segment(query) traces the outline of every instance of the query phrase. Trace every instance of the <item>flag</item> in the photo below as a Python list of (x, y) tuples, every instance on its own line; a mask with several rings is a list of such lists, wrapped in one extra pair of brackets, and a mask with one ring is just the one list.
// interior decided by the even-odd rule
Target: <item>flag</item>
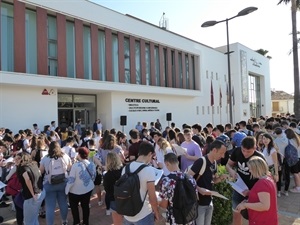
[(235, 101), (234, 90), (234, 86), (232, 89), (232, 104), (235, 105)]
[(226, 92), (227, 100), (227, 104), (231, 103), (230, 102), (230, 97), (229, 90), (229, 86), (227, 82), (226, 87)]
[(222, 93), (221, 86), (220, 84), (219, 93), (220, 91), (219, 96), (219, 106), (222, 107)]
[(212, 80), (211, 82), (211, 106), (214, 106), (214, 98), (213, 85)]

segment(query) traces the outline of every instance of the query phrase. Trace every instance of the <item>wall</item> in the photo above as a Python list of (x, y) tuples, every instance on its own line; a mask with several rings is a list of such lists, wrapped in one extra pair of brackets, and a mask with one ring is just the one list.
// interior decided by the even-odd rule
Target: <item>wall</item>
[(50, 125), (51, 121), (55, 120), (57, 125), (58, 110), (57, 112), (57, 92), (54, 88), (51, 95), (42, 95), (43, 88), (15, 86), (7, 86), (0, 84), (0, 126), (5, 127), (11, 129), (15, 133), (22, 129), (32, 128), (32, 124), (37, 123), (40, 129), (42, 130), (44, 125)]

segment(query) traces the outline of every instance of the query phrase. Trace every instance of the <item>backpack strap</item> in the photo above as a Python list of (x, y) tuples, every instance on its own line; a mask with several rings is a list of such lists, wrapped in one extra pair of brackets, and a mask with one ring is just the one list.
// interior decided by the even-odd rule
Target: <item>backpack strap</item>
[(204, 173), (206, 169), (206, 159), (204, 155), (203, 157), (201, 157), (203, 161), (202, 167), (201, 168), (199, 172), (199, 175), (197, 176), (196, 183), (199, 179)]
[[(137, 174), (142, 170), (142, 169), (148, 166), (149, 165), (143, 164), (141, 165), (132, 173)], [(130, 172), (130, 166), (131, 162), (130, 164), (126, 165), (125, 169), (125, 173), (128, 174), (133, 172)]]

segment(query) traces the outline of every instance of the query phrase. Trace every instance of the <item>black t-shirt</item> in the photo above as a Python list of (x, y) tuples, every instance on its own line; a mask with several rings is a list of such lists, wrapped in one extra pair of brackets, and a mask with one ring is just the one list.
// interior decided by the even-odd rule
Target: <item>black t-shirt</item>
[[(207, 156), (205, 156), (206, 162), (206, 168), (204, 172), (200, 177), (197, 182), (197, 186), (208, 189), (208, 190), (212, 190), (213, 186), (212, 182), (213, 178), (213, 176), (217, 171), (216, 164), (210, 162)], [(191, 168), (191, 170), (195, 173), (194, 178), (196, 180), (202, 167), (203, 163), (203, 159), (202, 157), (197, 160), (194, 163)], [(201, 195), (199, 192), (199, 205), (206, 206), (206, 205), (210, 205), (212, 198), (210, 195)]]
[(205, 142), (204, 138), (200, 135), (193, 135), (192, 140), (194, 140), (202, 149), (204, 147), (205, 143)]
[(29, 190), (24, 179), (23, 175), (26, 171), (27, 172), (32, 184), (33, 190), (35, 194), (40, 193), (41, 191), (42, 178), (39, 170), (37, 166), (38, 165), (32, 164), (31, 165), (21, 166), (17, 169), (18, 177), (22, 186), (23, 190), (22, 189), (22, 194), (25, 200), (28, 199), (32, 198), (32, 195)]
[(257, 151), (255, 151), (253, 155), (247, 158), (245, 158), (240, 147), (234, 149), (231, 155), (230, 160), (236, 163), (237, 171), (237, 172), (249, 189), (250, 190), (254, 185), (257, 181), (259, 179), (251, 179), (251, 174), (247, 165), (247, 163), (250, 159), (253, 156), (257, 156), (263, 158), (265, 161), (263, 154)]
[(135, 156), (135, 161), (138, 157), (139, 149), (139, 147), (142, 141), (137, 141), (139, 142), (133, 143), (132, 144), (129, 148), (129, 156)]
[(118, 170), (110, 170), (106, 172), (103, 178), (103, 185), (107, 196), (110, 201), (114, 201), (114, 185), (117, 180), (121, 177), (122, 168)]

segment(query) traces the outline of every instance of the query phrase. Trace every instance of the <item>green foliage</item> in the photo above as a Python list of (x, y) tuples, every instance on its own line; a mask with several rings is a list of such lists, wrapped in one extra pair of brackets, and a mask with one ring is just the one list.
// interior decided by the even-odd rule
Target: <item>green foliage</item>
[[(231, 200), (232, 196), (232, 189), (230, 185), (225, 181), (221, 182), (214, 185), (214, 190), (218, 192), (228, 198), (230, 200), (226, 200), (216, 197), (213, 198), (213, 202), (214, 208), (212, 222), (213, 225), (228, 225), (232, 220), (232, 204)], [(227, 172), (225, 166), (220, 166), (219, 164), (218, 169), (218, 175), (227, 174)]]

